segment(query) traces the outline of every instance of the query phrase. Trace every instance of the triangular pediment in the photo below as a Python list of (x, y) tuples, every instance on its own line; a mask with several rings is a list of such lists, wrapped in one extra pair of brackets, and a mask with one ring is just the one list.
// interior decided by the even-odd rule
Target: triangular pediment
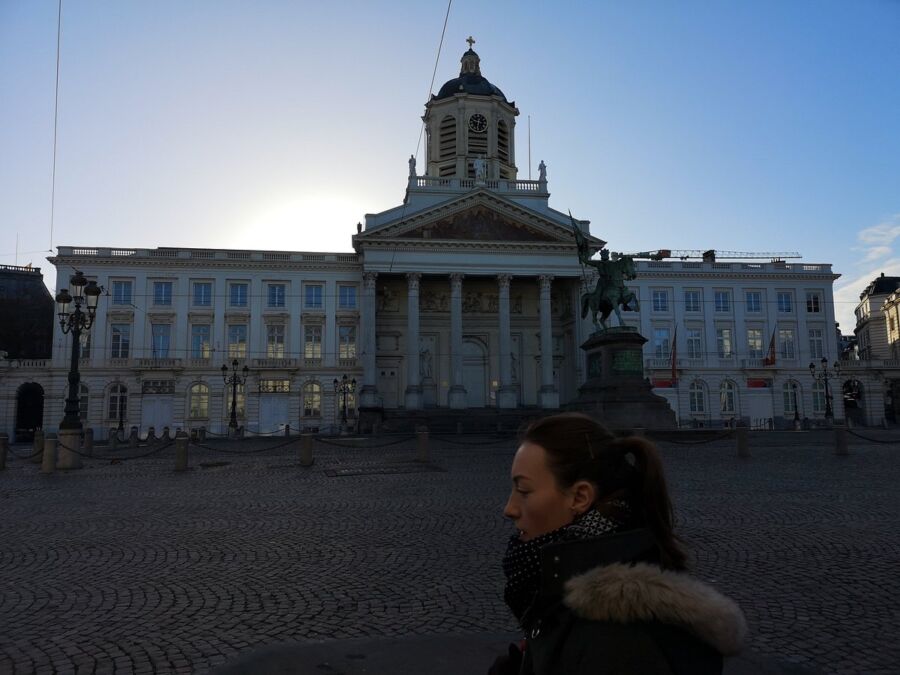
[(357, 244), (386, 240), (464, 242), (508, 242), (542, 244), (574, 244), (571, 224), (557, 222), (546, 215), (495, 195), (485, 190), (479, 190), (459, 198), (446, 201), (413, 214), (382, 225), (376, 229), (359, 234), (354, 239)]

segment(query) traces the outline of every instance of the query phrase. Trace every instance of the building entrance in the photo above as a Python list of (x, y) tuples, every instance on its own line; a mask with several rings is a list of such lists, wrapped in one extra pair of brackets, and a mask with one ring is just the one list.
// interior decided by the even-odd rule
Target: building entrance
[(34, 431), (43, 426), (44, 390), (40, 385), (31, 381), (20, 386), (17, 392), (16, 419), (15, 435), (18, 442), (27, 442), (33, 440)]

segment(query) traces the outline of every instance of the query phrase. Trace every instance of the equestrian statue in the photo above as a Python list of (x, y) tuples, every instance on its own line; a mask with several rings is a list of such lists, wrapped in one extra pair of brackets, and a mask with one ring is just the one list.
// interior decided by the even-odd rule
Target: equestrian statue
[(628, 255), (610, 251), (604, 247), (600, 250), (601, 256), (600, 260), (594, 260), (588, 242), (580, 228), (570, 214), (574, 234), (578, 250), (579, 261), (585, 266), (593, 267), (599, 275), (593, 291), (587, 290), (581, 295), (581, 319), (585, 318), (590, 310), (595, 328), (599, 331), (608, 329), (607, 320), (611, 312), (615, 312), (620, 326), (624, 324), (620, 309), (627, 311), (639, 311), (638, 296), (626, 286), (625, 282), (636, 278), (635, 258), (645, 258), (656, 259), (655, 255), (649, 252), (645, 252)]

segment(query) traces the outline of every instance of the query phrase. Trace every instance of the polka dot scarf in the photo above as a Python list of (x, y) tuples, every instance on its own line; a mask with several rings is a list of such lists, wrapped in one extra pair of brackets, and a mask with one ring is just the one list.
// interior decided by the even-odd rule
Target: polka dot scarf
[(526, 611), (531, 605), (539, 591), (540, 581), (540, 549), (546, 545), (561, 542), (592, 539), (623, 529), (629, 508), (624, 502), (615, 502), (618, 512), (615, 516), (593, 509), (582, 514), (573, 522), (558, 529), (525, 542), (521, 541), (517, 533), (510, 538), (502, 563), (506, 581), (504, 600), (520, 623)]

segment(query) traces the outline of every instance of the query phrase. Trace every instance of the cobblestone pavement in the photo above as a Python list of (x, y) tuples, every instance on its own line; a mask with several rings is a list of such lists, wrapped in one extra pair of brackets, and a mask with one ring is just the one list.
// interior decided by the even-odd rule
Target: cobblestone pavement
[[(284, 439), (209, 443), (220, 450), (191, 448), (191, 471), (174, 473), (174, 447), (135, 461), (86, 460), (84, 470), (42, 476), (38, 466), (13, 457), (0, 477), (0, 673), (140, 673), (205, 672), (241, 651), (275, 642), (515, 630), (501, 597), (502, 579), (499, 563), (511, 526), (501, 517), (514, 441), (432, 439), (431, 465), (415, 464), (413, 440), (378, 449), (316, 444), (316, 465), (301, 469), (295, 445), (253, 454), (224, 453), (264, 449)], [(748, 615), (754, 651), (831, 673), (897, 673), (900, 668), (897, 628), (900, 623), (900, 443), (875, 445), (852, 437), (850, 457), (832, 455), (831, 436), (808, 433), (792, 437), (752, 435), (753, 458), (737, 459), (732, 440), (692, 446), (662, 443), (682, 533), (696, 556), (695, 572), (737, 599)], [(118, 455), (145, 454), (144, 448), (118, 451)]]

